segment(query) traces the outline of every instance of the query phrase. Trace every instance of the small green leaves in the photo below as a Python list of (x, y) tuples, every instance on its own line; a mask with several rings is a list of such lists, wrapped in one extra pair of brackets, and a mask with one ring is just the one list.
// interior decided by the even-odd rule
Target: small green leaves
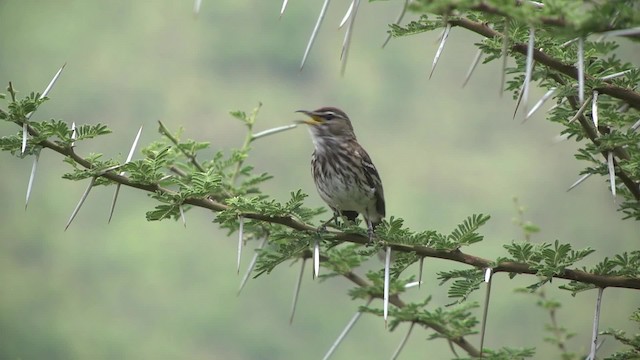
[(445, 272), (438, 272), (438, 279), (441, 280), (440, 285), (441, 285), (451, 280), (454, 280), (448, 291), (448, 296), (451, 298), (457, 299), (455, 303), (460, 303), (466, 300), (472, 292), (479, 289), (480, 285), (484, 280), (484, 272), (480, 269), (467, 269), (465, 270), (456, 270)]

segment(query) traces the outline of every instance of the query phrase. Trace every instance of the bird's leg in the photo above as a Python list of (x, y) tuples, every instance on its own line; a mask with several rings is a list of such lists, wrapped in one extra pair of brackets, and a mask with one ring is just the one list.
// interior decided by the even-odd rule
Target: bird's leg
[(373, 225), (371, 221), (367, 219), (366, 221), (367, 225), (368, 241), (367, 246), (369, 246), (373, 244), (374, 232)]
[(335, 220), (337, 226), (337, 221), (339, 214), (338, 212), (334, 212), (334, 215), (328, 220), (320, 225), (317, 230), (319, 233), (322, 232), (326, 232), (327, 230), (327, 225), (333, 221)]

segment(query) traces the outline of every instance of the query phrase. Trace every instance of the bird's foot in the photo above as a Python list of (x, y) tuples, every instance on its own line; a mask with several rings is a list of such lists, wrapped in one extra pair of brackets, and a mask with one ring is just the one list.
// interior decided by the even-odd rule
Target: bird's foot
[(374, 237), (375, 237), (373, 228), (372, 227), (368, 227), (367, 231), (368, 237), (368, 241), (366, 244), (367, 248), (368, 247), (374, 244)]

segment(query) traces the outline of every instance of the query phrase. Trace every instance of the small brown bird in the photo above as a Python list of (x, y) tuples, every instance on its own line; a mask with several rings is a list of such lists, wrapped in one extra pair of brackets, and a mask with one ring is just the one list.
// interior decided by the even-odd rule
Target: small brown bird
[(364, 148), (358, 143), (350, 120), (344, 112), (334, 107), (324, 107), (314, 111), (298, 110), (310, 118), (300, 122), (309, 125), (309, 129), (315, 149), (311, 158), (312, 174), (315, 184), (320, 196), (333, 211), (334, 215), (327, 223), (335, 219), (339, 216), (343, 216), (353, 222), (359, 214), (363, 216), (368, 228), (369, 242), (372, 243), (374, 229), (385, 216), (385, 203), (382, 183), (378, 172)]

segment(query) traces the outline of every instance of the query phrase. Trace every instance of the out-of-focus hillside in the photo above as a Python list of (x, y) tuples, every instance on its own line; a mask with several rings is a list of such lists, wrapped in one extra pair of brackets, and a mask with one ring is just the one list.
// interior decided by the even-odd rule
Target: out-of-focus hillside
[[(285, 16), (279, 18), (280, 3), (259, 1), (203, 1), (201, 14), (194, 19), (191, 3), (165, 0), (121, 2), (68, 0), (52, 2), (0, 1), (0, 82), (4, 88), (10, 80), (21, 92), (41, 91), (63, 62), (68, 64), (46, 103), (33, 118), (109, 124), (114, 134), (79, 146), (78, 153), (99, 152), (124, 158), (138, 127), (143, 124), (142, 147), (157, 138), (158, 119), (174, 130), (183, 127), (185, 137), (211, 142), (213, 150), (240, 146), (245, 133), (242, 124), (228, 115), (229, 110), (248, 110), (263, 102), (256, 128), (260, 130), (291, 123), (299, 117), (293, 111), (331, 105), (344, 109), (352, 119), (360, 142), (367, 148), (382, 175), (389, 215), (404, 218), (410, 227), (447, 232), (468, 215), (482, 212), (493, 216), (485, 231), (486, 241), (469, 252), (492, 258), (504, 253), (501, 244), (522, 238), (514, 223), (514, 195), (527, 208), (526, 217), (543, 228), (533, 241), (563, 240), (578, 248), (593, 247), (602, 258), (639, 244), (639, 224), (622, 220), (603, 180), (594, 177), (568, 194), (565, 189), (578, 178), (582, 165), (574, 160), (572, 142), (553, 143), (560, 128), (546, 122), (542, 111), (525, 123), (511, 117), (515, 104), (509, 95), (499, 96), (499, 70), (495, 63), (480, 67), (465, 89), (461, 85), (479, 39), (454, 28), (431, 81), (427, 77), (437, 45), (435, 33), (393, 40), (381, 50), (388, 23), (394, 21), (401, 2), (362, 3), (345, 76), (339, 76), (342, 33), (337, 27), (348, 4), (334, 3), (303, 71), (298, 66), (322, 2), (291, 1)], [(96, 188), (67, 232), (63, 227), (86, 186), (59, 178), (70, 167), (57, 155), (43, 152), (28, 211), (22, 211), (31, 162), (0, 154), (0, 202), (0, 359), (290, 359), (318, 358), (325, 352), (359, 305), (345, 295), (351, 284), (339, 279), (320, 283), (305, 279), (296, 318), (289, 326), (288, 314), (298, 266), (278, 268), (273, 274), (250, 281), (241, 296), (235, 296), (240, 279), (235, 270), (235, 240), (212, 224), (214, 215), (198, 209), (187, 212), (187, 229), (177, 222), (147, 223), (143, 214), (155, 205), (145, 194), (123, 187), (112, 224), (106, 224), (113, 188)], [(309, 163), (312, 146), (305, 129), (300, 128), (257, 141), (249, 163), (274, 176), (264, 190), (279, 200), (298, 189), (310, 194), (308, 206), (322, 206), (310, 176)], [(486, 346), (539, 346), (538, 355), (555, 354), (541, 339), (546, 315), (534, 305), (535, 297), (512, 293), (514, 287), (527, 285), (533, 279), (496, 277)], [(390, 357), (403, 334), (386, 332), (382, 320), (365, 316), (336, 353), (335, 359)], [(560, 322), (578, 333), (571, 345), (584, 348), (588, 342), (594, 293), (576, 296), (550, 290), (551, 294), (572, 305), (560, 311)], [(612, 290), (605, 293), (617, 306), (604, 306), (601, 328), (618, 325), (639, 302), (627, 291)], [(430, 259), (425, 266), (426, 285), (412, 293), (416, 300), (432, 294), (434, 307), (449, 303), (445, 289), (436, 286), (435, 273), (453, 265)], [(431, 333), (422, 331), (408, 342), (405, 358), (424, 357), (425, 349), (437, 359), (453, 357), (445, 341), (423, 341)], [(12, 125), (0, 124), (2, 136), (19, 130)], [(620, 55), (632, 62), (632, 49), (622, 49)], [(247, 250), (242, 267), (250, 261)]]

